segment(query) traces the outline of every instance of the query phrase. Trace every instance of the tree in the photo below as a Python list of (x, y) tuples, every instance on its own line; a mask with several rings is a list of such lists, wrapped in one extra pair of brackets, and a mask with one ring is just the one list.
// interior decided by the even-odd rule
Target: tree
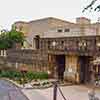
[(24, 40), (24, 36), (22, 32), (19, 32), (15, 30), (7, 31), (3, 30), (2, 32), (1, 30), (0, 41), (0, 49), (5, 49), (12, 48), (12, 46), (16, 43), (21, 43), (22, 44)]
[(100, 0), (93, 0), (89, 3), (91, 4), (89, 4), (84, 8), (82, 12), (86, 12), (85, 11), (90, 9), (91, 12), (91, 10), (98, 11), (99, 13), (100, 9), (100, 4), (99, 4), (95, 6), (95, 3)]
[(15, 30), (11, 30), (11, 31), (7, 33), (9, 34), (7, 34), (9, 38), (9, 40), (13, 43), (21, 43), (21, 45), (24, 41), (24, 36), (22, 32), (19, 32)]
[(8, 37), (7, 36), (8, 32), (4, 30), (1, 31), (0, 40), (0, 49), (5, 49), (9, 48), (10, 45), (8, 41)]

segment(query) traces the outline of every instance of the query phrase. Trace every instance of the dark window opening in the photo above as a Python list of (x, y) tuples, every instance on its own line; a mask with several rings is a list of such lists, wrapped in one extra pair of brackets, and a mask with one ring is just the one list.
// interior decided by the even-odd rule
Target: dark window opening
[(50, 41), (48, 41), (48, 49), (50, 49)]
[(65, 29), (64, 32), (69, 32), (71, 30), (69, 29)]
[(38, 35), (35, 36), (35, 41), (36, 49), (39, 49), (40, 47), (40, 36)]
[(64, 43), (64, 41), (61, 41), (62, 46)]
[(62, 29), (58, 29), (58, 32), (62, 32)]

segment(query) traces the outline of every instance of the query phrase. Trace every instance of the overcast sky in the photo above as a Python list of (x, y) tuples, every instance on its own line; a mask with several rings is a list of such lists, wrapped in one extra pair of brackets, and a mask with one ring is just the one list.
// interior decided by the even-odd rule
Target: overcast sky
[(0, 0), (0, 28), (3, 28), (10, 29), (11, 25), (16, 21), (28, 21), (37, 19), (47, 17), (55, 17), (70, 21), (75, 21), (75, 18), (81, 16), (87, 17), (93, 20), (93, 21), (97, 21), (98, 18), (100, 14), (100, 12), (98, 13), (89, 13), (89, 11), (88, 11), (84, 13), (82, 13), (82, 11), (83, 7), (91, 1), (92, 0)]

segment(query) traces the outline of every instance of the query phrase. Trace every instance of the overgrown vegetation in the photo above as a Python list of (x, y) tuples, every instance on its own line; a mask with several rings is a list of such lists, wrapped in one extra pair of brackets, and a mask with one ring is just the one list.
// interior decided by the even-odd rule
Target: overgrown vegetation
[(26, 76), (29, 80), (38, 79), (48, 79), (48, 73), (44, 72), (28, 72), (27, 71)]
[(4, 70), (0, 72), (0, 77), (12, 79), (21, 78), (22, 76), (20, 72), (18, 71), (4, 71)]
[(48, 73), (44, 72), (34, 72), (30, 71), (24, 74), (24, 77), (23, 74), (21, 72), (12, 70), (10, 71), (0, 71), (0, 77), (4, 78), (8, 78), (14, 80), (19, 81), (23, 78), (28, 81), (30, 81), (40, 79), (40, 80), (44, 79), (48, 79)]
[(15, 43), (21, 43), (22, 44), (24, 40), (24, 36), (22, 32), (19, 32), (15, 30), (7, 31), (3, 30), (2, 32), (1, 30), (0, 39), (0, 49), (5, 49), (12, 48)]

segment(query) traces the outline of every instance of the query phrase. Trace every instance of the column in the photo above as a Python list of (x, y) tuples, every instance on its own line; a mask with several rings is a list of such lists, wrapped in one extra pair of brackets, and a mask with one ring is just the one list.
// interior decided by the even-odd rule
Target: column
[(65, 69), (64, 76), (64, 80), (67, 80), (68, 78), (68, 66), (69, 68), (68, 61), (68, 57), (69, 56), (65, 55)]
[(4, 56), (8, 55), (6, 54), (6, 50), (4, 50)]
[(17, 61), (15, 67), (16, 65), (16, 70), (18, 68), (18, 64)]
[(66, 79), (73, 82), (77, 82), (79, 77), (77, 70), (78, 66), (78, 57), (74, 55), (69, 55), (71, 56), (66, 56), (65, 59), (65, 68), (64, 77), (65, 81)]
[(3, 56), (4, 52), (3, 54), (3, 50), (1, 50), (1, 56)]

